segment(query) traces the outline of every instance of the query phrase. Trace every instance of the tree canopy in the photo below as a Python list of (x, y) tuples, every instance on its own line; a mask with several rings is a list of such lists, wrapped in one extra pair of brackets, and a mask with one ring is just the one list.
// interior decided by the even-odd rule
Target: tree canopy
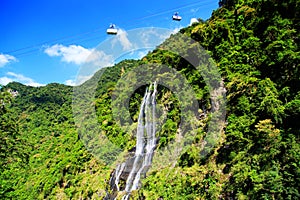
[[(180, 33), (192, 38), (200, 44), (214, 60), (222, 77), (226, 91), (226, 123), (223, 128), (222, 137), (211, 153), (204, 158), (200, 156), (201, 143), (207, 132), (207, 124), (211, 117), (212, 104), (209, 89), (200, 73), (185, 59), (165, 49), (166, 45), (180, 47), (186, 41), (176, 40), (176, 33), (140, 60), (125, 60), (112, 67), (103, 69), (82, 85), (83, 91), (89, 91), (89, 82), (93, 79), (99, 81), (93, 104), (97, 117), (97, 122), (90, 122), (92, 126), (98, 126), (115, 146), (126, 151), (133, 150), (135, 143), (134, 131), (141, 102), (146, 86), (136, 89), (130, 98), (129, 105), (130, 117), (133, 121), (132, 133), (125, 132), (114, 119), (111, 96), (119, 79), (133, 68), (152, 63), (170, 66), (184, 76), (195, 92), (203, 117), (197, 118), (200, 126), (192, 143), (178, 159), (176, 165), (151, 171), (142, 182), (142, 188), (131, 195), (133, 199), (274, 199), (299, 199), (300, 171), (299, 123), (300, 119), (300, 79), (299, 62), (300, 58), (299, 43), (299, 1), (295, 0), (282, 1), (276, 0), (223, 0), (222, 6), (213, 12), (211, 18), (181, 29)], [(85, 145), (78, 134), (72, 106), (73, 87), (55, 83), (40, 87), (30, 87), (15, 82), (2, 87), (0, 91), (0, 199), (96, 199), (104, 197), (108, 188), (108, 181), (112, 168), (94, 156)], [(157, 134), (160, 138), (157, 149), (163, 148), (176, 139), (175, 135), (179, 130), (181, 101), (169, 88), (159, 86), (158, 102), (168, 114), (163, 125)], [(100, 149), (104, 155), (111, 156), (112, 149)], [(91, 140), (90, 145), (97, 145), (97, 140)]]

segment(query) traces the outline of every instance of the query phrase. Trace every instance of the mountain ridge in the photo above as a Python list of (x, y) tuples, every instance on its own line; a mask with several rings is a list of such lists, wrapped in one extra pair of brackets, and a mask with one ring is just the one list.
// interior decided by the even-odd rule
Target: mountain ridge
[[(206, 111), (206, 116), (198, 121), (203, 126), (198, 129), (192, 144), (178, 159), (176, 165), (152, 171), (142, 181), (141, 189), (132, 193), (132, 199), (254, 199), (298, 199), (300, 195), (297, 188), (300, 183), (299, 162), (299, 123), (300, 118), (299, 37), (299, 3), (295, 0), (284, 2), (276, 0), (228, 0), (224, 6), (213, 12), (211, 18), (180, 30), (179, 34), (183, 34), (198, 42), (214, 60), (224, 81), (226, 91), (226, 123), (223, 128), (224, 136), (213, 150), (205, 157), (200, 157), (201, 144), (207, 133), (206, 125), (209, 121), (212, 108), (209, 91), (201, 74), (185, 59), (164, 49), (164, 45), (179, 47), (184, 45), (174, 35), (140, 60), (125, 60), (112, 67), (103, 69), (95, 74), (92, 79), (80, 86), (88, 90), (94, 80), (98, 83), (92, 103), (95, 109), (99, 128), (115, 146), (127, 151), (135, 146), (134, 132), (139, 108), (146, 86), (137, 89), (130, 98), (129, 109), (133, 124), (129, 128), (133, 133), (127, 133), (114, 121), (111, 96), (119, 79), (133, 68), (153, 63), (171, 66), (184, 76), (195, 92), (202, 112)], [(1, 97), (6, 103), (1, 108), (0, 127), (1, 145), (6, 148), (1, 148), (0, 195), (1, 199), (98, 199), (103, 198), (109, 190), (108, 179), (114, 168), (93, 156), (78, 134), (72, 106), (74, 87), (55, 83), (36, 88), (16, 83), (11, 83), (1, 88)], [(168, 112), (165, 123), (157, 134), (160, 139), (157, 148), (163, 148), (173, 141), (178, 130), (180, 119), (180, 103), (176, 95), (166, 87), (158, 86), (159, 93), (159, 102)], [(18, 92), (18, 96), (7, 98), (6, 87)], [(102, 149), (109, 157), (112, 149)], [(91, 140), (91, 145), (97, 145), (97, 140)]]

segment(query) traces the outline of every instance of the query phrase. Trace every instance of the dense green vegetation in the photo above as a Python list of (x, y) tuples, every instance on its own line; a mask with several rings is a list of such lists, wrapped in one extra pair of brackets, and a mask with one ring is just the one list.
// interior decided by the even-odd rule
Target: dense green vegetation
[[(173, 35), (156, 49), (140, 60), (125, 60), (113, 67), (102, 70), (96, 73), (93, 79), (98, 81), (94, 103), (99, 127), (115, 146), (125, 150), (133, 149), (135, 142), (133, 136), (136, 123), (129, 128), (132, 132), (125, 132), (114, 119), (111, 96), (119, 79), (136, 66), (153, 63), (169, 65), (184, 75), (194, 90), (201, 109), (209, 111), (207, 117), (199, 118), (200, 127), (192, 145), (182, 154), (174, 168), (167, 167), (151, 171), (143, 182), (143, 187), (133, 194), (133, 198), (140, 199), (213, 199), (299, 199), (300, 171), (300, 146), (299, 142), (300, 126), (300, 77), (299, 64), (300, 58), (299, 43), (300, 39), (299, 4), (297, 0), (282, 1), (276, 0), (227, 0), (224, 6), (213, 12), (211, 18), (180, 30), (180, 33), (190, 37), (199, 42), (215, 61), (225, 84), (227, 101), (226, 106), (226, 124), (219, 144), (204, 158), (199, 155), (202, 140), (206, 133), (206, 126), (211, 108), (209, 89), (198, 71), (181, 57), (164, 49), (167, 45), (180, 48), (184, 44)], [(112, 168), (89, 152), (78, 135), (72, 109), (72, 87), (59, 84), (51, 84), (38, 88), (30, 87), (17, 83), (11, 83), (0, 89), (0, 199), (100, 199), (104, 197), (108, 179)], [(160, 139), (158, 148), (162, 148), (174, 139), (180, 118), (180, 100), (167, 87), (159, 86), (158, 102), (168, 111), (164, 124), (158, 134)], [(139, 108), (146, 86), (142, 86), (130, 98), (130, 117), (136, 122)], [(90, 80), (81, 86), (88, 92)], [(18, 92), (17, 96), (13, 96), (7, 89)], [(113, 149), (102, 149), (109, 153)]]
[[(98, 194), (104, 193), (104, 178), (98, 175), (105, 167), (99, 165), (94, 157), (88, 153), (78, 136), (72, 118), (72, 110), (71, 106), (72, 96), (72, 88), (70, 87), (58, 84), (50, 84), (44, 87), (37, 88), (25, 86), (18, 83), (10, 83), (7, 87), (14, 91), (18, 91), (18, 96), (10, 98), (11, 103), (6, 103), (4, 108), (5, 114), (1, 116), (1, 139), (7, 147), (7, 151), (3, 147), (1, 142), (1, 175), (0, 199), (42, 199), (46, 198), (57, 199), (67, 199), (71, 197), (78, 199), (82, 196), (87, 197), (98, 196)], [(9, 92), (4, 94), (9, 97)], [(5, 152), (5, 160), (2, 156)]]

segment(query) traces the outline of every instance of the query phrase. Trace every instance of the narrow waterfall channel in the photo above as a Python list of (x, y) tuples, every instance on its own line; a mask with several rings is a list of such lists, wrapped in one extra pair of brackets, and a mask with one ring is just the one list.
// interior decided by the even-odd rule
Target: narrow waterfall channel
[[(141, 104), (138, 118), (138, 122), (136, 138), (136, 143), (134, 155), (129, 157), (124, 163), (119, 164), (112, 174), (110, 178), (109, 184), (114, 193), (108, 194), (104, 199), (115, 199), (120, 191), (125, 191), (125, 195), (122, 198), (122, 200), (128, 200), (130, 197), (131, 191), (139, 189), (140, 183), (140, 179), (145, 176), (151, 165), (157, 140), (155, 136), (156, 132), (156, 118), (155, 114), (156, 108), (156, 103), (157, 83), (155, 82), (147, 88)], [(121, 178), (124, 183), (125, 181), (125, 186), (120, 186), (120, 182)]]

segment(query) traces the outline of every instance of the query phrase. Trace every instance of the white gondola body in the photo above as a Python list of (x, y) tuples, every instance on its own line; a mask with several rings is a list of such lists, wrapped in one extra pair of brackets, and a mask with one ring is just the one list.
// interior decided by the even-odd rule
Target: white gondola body
[(117, 34), (117, 29), (115, 28), (108, 28), (107, 30), (107, 34), (113, 34), (113, 35)]
[(177, 15), (173, 15), (172, 19), (173, 17), (173, 20), (179, 21), (183, 18), (181, 16)]

